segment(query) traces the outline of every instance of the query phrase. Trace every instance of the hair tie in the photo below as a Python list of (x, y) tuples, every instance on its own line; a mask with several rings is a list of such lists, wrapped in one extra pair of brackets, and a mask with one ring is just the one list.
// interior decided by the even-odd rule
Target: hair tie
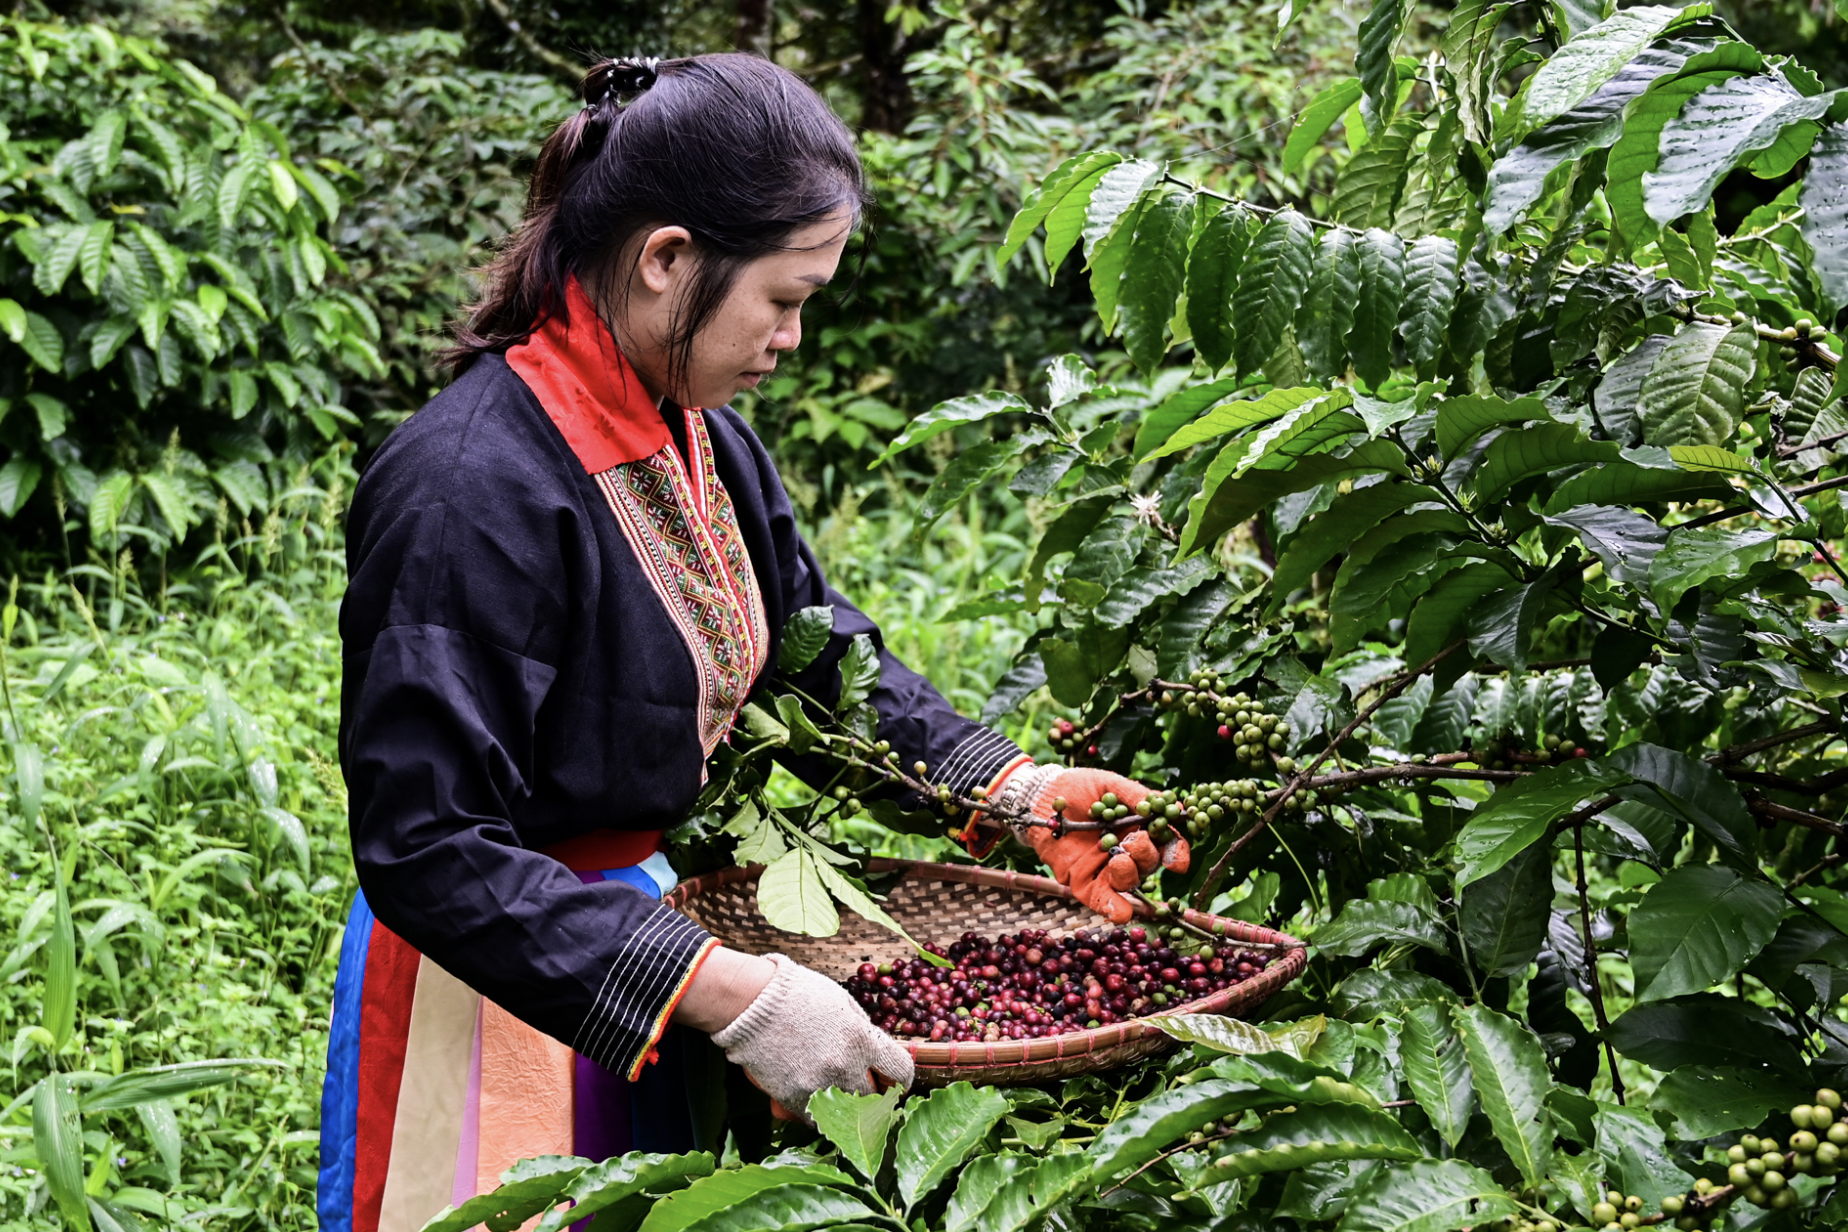
[(633, 57), (607, 60), (593, 68), (586, 77), (583, 86), (583, 98), (587, 107), (596, 107), (606, 102), (614, 102), (619, 110), (656, 83), (660, 60), (656, 57)]

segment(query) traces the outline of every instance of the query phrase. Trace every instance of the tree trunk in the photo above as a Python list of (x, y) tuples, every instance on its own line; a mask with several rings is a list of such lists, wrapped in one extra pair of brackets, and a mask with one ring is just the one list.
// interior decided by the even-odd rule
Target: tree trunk
[(887, 0), (857, 0), (864, 100), (861, 123), (867, 129), (892, 133), (901, 132), (910, 118), (912, 99), (904, 68), (906, 54), (905, 41), (897, 26), (886, 20)]
[(769, 58), (772, 50), (772, 39), (773, 0), (737, 0), (735, 46), (737, 50), (759, 54)]

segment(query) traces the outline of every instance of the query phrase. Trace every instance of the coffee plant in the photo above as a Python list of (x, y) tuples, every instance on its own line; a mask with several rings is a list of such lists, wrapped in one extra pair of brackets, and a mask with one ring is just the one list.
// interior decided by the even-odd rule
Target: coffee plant
[(252, 117), (203, 73), (152, 44), (93, 25), (73, 28), (9, 19), (0, 31), (0, 332), (8, 341), (0, 349), (0, 510), (20, 547), (50, 547), (81, 563), (85, 541), (101, 554), (161, 552), (199, 524), (261, 515), (297, 483), (291, 473), (317, 458), (359, 421), (344, 405), (338, 375), (377, 373), (378, 318), (362, 298), (327, 282), (341, 260), (326, 236), (340, 210), (339, 165), (297, 156), (284, 132)]
[(1039, 629), (994, 693), (990, 719), (1028, 707), (1040, 756), (1123, 771), (1156, 789), (1146, 816), (1194, 837), (1191, 869), (1161, 872), (1146, 896), (1289, 926), (1307, 936), (1314, 957), (1263, 1027), (1196, 1014), (1156, 1018), (1185, 1050), (1127, 1070), (1039, 1087), (817, 1098), (817, 1138), (792, 1130), (777, 1154), (536, 1161), (435, 1228), (544, 1216), (548, 1228), (605, 1208), (619, 1227), (1210, 1228), (1540, 1232), (1842, 1223), (1840, 1086), (1848, 1073), (1848, 901), (1842, 890), (1843, 695), (1848, 693), (1843, 445), (1848, 429), (1836, 328), (1848, 299), (1848, 94), (1745, 42), (1704, 4), (1674, 7), (1460, 0), (1427, 56), (1399, 56), (1414, 6), (1377, 0), (1360, 26), (1354, 76), (1319, 93), (1284, 140), (1286, 172), (1317, 156), (1338, 126), (1349, 152), (1325, 201), (1253, 201), (1106, 149), (1068, 159), (1029, 195), (996, 260), (1037, 243), (1049, 271), (1081, 253), (1103, 327), (1124, 352), (1052, 362), (1038, 400), (1003, 392), (957, 398), (912, 421), (880, 459), (956, 433), (918, 515), (920, 534), (972, 493), (1009, 487), (1043, 528), (1023, 569), (957, 615), (1035, 614)]

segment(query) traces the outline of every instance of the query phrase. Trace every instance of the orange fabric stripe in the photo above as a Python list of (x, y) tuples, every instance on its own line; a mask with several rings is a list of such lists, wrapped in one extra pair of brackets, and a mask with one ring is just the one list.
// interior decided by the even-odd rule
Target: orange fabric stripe
[(717, 938), (708, 938), (697, 953), (684, 975), (650, 1029), (650, 1033), (640, 1048), (626, 1075), (628, 1081), (633, 1082), (639, 1079), (643, 1066), (653, 1058), (656, 1047), (670, 1022), (674, 1011), (706, 959), (721, 944)]
[(660, 850), (662, 831), (621, 831), (602, 828), (541, 848), (542, 853), (564, 864), (574, 872), (591, 872), (635, 866)]
[(519, 1159), (548, 1154), (573, 1154), (575, 1052), (568, 1046), (528, 1026), (485, 997), (481, 1001), (482, 1051), (476, 1193), (486, 1193), (499, 1186), (499, 1175)]

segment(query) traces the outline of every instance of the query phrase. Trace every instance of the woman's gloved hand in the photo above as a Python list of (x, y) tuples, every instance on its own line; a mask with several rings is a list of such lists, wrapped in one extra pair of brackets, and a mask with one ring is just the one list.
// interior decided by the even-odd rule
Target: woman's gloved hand
[(806, 1110), (811, 1094), (831, 1086), (869, 1095), (894, 1084), (907, 1089), (914, 1079), (914, 1062), (905, 1048), (875, 1025), (842, 986), (778, 953), (767, 956), (776, 964), (776, 974), (744, 1011), (710, 1038), (773, 1099), (773, 1111), (813, 1123)]
[[(1022, 826), (1020, 835), (1048, 866), (1055, 879), (1072, 890), (1081, 901), (1119, 925), (1133, 917), (1134, 907), (1122, 892), (1134, 889), (1158, 864), (1178, 873), (1188, 869), (1191, 855), (1186, 840), (1177, 833), (1158, 847), (1142, 827), (1112, 831), (1119, 841), (1109, 851), (1100, 846), (1101, 831), (1089, 830), (1060, 834), (1048, 826)], [(1091, 806), (1114, 794), (1118, 803), (1134, 810), (1149, 792), (1134, 780), (1102, 770), (1023, 764), (998, 785), (996, 803), (1003, 808), (1024, 808), (1043, 821), (1053, 820), (1056, 802), (1063, 800), (1062, 816), (1069, 821), (1091, 821)]]

